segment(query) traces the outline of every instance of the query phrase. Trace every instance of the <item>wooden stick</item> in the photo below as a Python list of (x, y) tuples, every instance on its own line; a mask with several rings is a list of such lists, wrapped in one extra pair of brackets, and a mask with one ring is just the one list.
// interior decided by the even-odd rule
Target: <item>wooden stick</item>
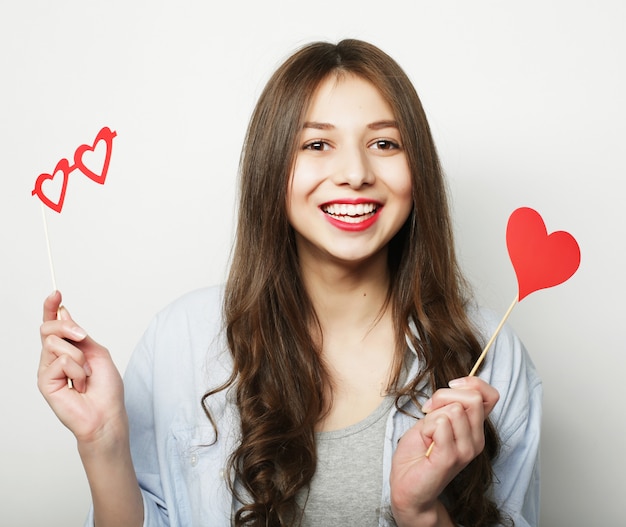
[[(53, 289), (55, 291), (59, 290), (57, 288), (55, 272), (52, 255), (50, 240), (48, 230), (48, 226), (47, 219), (43, 202), (41, 202), (41, 207), (44, 231), (47, 249), (48, 259), (51, 274)], [(67, 385), (68, 389), (73, 389), (73, 381), (68, 376), (67, 381)], [(60, 310), (57, 311), (57, 320), (61, 319), (60, 318)]]
[[(481, 354), (475, 363), (468, 375), (469, 377), (473, 377), (476, 373), (486, 356), (488, 351), (516, 305), (518, 302), (518, 294), (515, 298), (503, 317), (493, 334), (485, 346)], [(428, 458), (432, 451), (435, 445), (434, 440), (429, 446), (424, 457)]]
[(52, 281), (54, 291), (57, 291), (57, 287), (54, 268), (50, 241), (48, 231), (48, 227), (46, 215), (44, 205), (41, 201), (41, 207), (43, 222), (44, 231), (46, 242), (48, 258)]
[(490, 339), (485, 346), (481, 354), (474, 365), (468, 376), (474, 376), (482, 363), (488, 351), (514, 308), (518, 302), (518, 295), (516, 295), (512, 303), (506, 312)]

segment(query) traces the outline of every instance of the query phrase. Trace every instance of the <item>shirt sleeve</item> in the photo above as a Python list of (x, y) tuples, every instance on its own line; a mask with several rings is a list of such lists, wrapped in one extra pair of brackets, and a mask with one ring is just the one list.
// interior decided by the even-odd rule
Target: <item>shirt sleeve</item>
[(165, 502), (159, 463), (160, 459), (156, 434), (154, 385), (154, 352), (156, 345), (156, 320), (154, 320), (138, 345), (128, 365), (124, 378), (126, 408), (129, 416), (130, 430), (131, 452), (136, 473), (144, 501), (144, 526), (169, 527), (168, 513)]
[[(539, 459), (540, 431), (542, 411), (542, 385), (531, 359), (522, 343), (509, 327), (505, 325), (488, 355), (489, 359), (481, 375), (500, 392), (500, 398), (492, 414), (491, 418), (498, 431), (501, 444), (499, 453), (494, 462), (494, 497), (500, 509), (514, 520), (516, 527), (538, 526), (539, 521), (540, 484), (539, 473)], [(495, 327), (492, 320), (488, 325)]]
[[(213, 527), (227, 527), (230, 523), (233, 497), (227, 484), (227, 459), (238, 437), (238, 419), (235, 408), (227, 400), (226, 390), (210, 398), (210, 410), (220, 429), (220, 436), (206, 415), (201, 400), (209, 387), (221, 386), (229, 377), (232, 370), (232, 359), (222, 338), (222, 287), (211, 287), (190, 292), (177, 299), (156, 315), (131, 356), (124, 376), (125, 404), (129, 419), (131, 456), (144, 502), (144, 527), (186, 527), (192, 525), (209, 525)], [(94, 521), (90, 512), (87, 525), (92, 526)]]
[[(146, 332), (132, 355), (124, 376), (125, 404), (129, 418), (131, 449), (133, 463), (143, 498), (145, 527), (169, 527), (168, 512), (165, 505), (160, 475), (155, 432), (155, 421), (153, 397), (153, 355), (155, 332), (155, 323), (153, 322)], [(94, 526), (93, 507), (91, 507), (84, 527), (90, 527)]]

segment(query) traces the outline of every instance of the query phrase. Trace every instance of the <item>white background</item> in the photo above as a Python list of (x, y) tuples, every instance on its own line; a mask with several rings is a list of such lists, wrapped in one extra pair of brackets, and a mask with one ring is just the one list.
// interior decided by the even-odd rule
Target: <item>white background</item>
[(108, 346), (121, 370), (153, 313), (184, 291), (224, 280), (233, 230), (236, 172), (241, 141), (254, 102), (270, 73), (295, 48), (310, 41), (356, 37), (372, 41), (396, 58), (414, 81), (426, 108), (449, 180), (460, 258), (481, 302), (503, 313), (515, 296), (517, 284), (505, 247), (504, 230), (509, 214), (519, 206), (532, 206), (542, 214), (550, 231), (567, 230), (579, 240), (583, 257), (580, 270), (570, 281), (556, 288), (535, 293), (516, 306), (510, 321), (528, 347), (545, 383), (545, 413), (542, 444), (542, 526), (623, 525), (623, 476), (626, 466), (624, 307), (624, 189), (626, 4), (620, 0), (432, 1), (319, 0), (311, 2), (108, 1), (3, 1), (0, 5), (0, 148), (2, 196), (0, 211), (0, 356), (0, 524), (15, 527), (80, 525), (90, 500), (71, 434), (59, 424), (36, 389), (35, 378), (39, 352), (38, 329), (42, 300), (52, 289), (39, 203), (31, 194), (36, 177), (93, 139), (103, 125), (117, 131), (109, 173), (104, 187), (78, 175), (71, 175), (63, 214), (47, 212), (58, 285), (71, 312), (93, 336)]

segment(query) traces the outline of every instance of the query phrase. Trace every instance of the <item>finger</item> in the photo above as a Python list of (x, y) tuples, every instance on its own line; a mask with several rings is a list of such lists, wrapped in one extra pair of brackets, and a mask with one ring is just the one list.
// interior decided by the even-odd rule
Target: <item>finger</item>
[(454, 434), (449, 417), (443, 412), (436, 413), (427, 415), (423, 422), (423, 426), (422, 433), (424, 437), (424, 443), (432, 444), (436, 445), (436, 448), (427, 450), (429, 459), (434, 460), (447, 466), (454, 466)]
[(484, 446), (484, 422), (486, 418), (483, 399), (480, 392), (470, 389), (439, 389), (425, 405), (425, 413), (430, 416), (446, 415), (450, 421), (454, 436), (458, 442), (458, 447), (464, 457), (477, 450), (481, 451)]
[(444, 388), (437, 390), (431, 399), (424, 404), (423, 409), (425, 414), (444, 405), (454, 401), (460, 401), (468, 409), (471, 407), (482, 407), (485, 416), (489, 414), (499, 399), (499, 392), (494, 388), (482, 380), (475, 377), (465, 377), (450, 381), (450, 389)]
[(84, 367), (72, 359), (69, 355), (64, 354), (59, 356), (47, 367), (41, 369), (38, 378), (38, 386), (43, 396), (50, 395), (68, 387), (67, 378), (72, 379), (74, 388), (80, 393), (84, 393), (86, 388), (86, 380), (87, 376)]
[(436, 391), (431, 398), (424, 405), (422, 409), (426, 414), (442, 408), (448, 405), (455, 403), (460, 403), (467, 412), (478, 413), (481, 417), (484, 416), (484, 403), (482, 394), (479, 391), (468, 389), (463, 390), (459, 389), (443, 388)]
[(58, 291), (54, 291), (45, 299), (43, 307), (43, 321), (56, 320), (59, 307), (60, 307), (62, 299), (62, 294)]
[(90, 375), (91, 371), (84, 354), (81, 350), (70, 342), (56, 335), (48, 335), (45, 339), (43, 344), (40, 365), (40, 370), (48, 367), (59, 358), (65, 356), (82, 367), (86, 374)]
[(485, 415), (488, 415), (493, 409), (498, 401), (500, 396), (498, 390), (483, 380), (478, 377), (472, 376), (467, 376), (450, 381), (449, 386), (454, 389), (465, 390), (475, 390), (480, 392), (482, 396), (485, 410)]
[[(69, 340), (73, 342), (81, 342), (85, 340), (88, 333), (70, 318), (65, 320), (50, 320), (42, 324), (40, 328), (40, 333), (42, 342), (49, 336), (55, 335), (61, 338)], [(63, 308), (59, 311), (63, 313), (67, 311)]]
[(436, 446), (432, 451), (431, 456), (434, 455), (437, 463), (442, 463), (446, 466), (459, 470), (468, 464), (484, 448), (484, 440), (481, 434), (475, 434), (472, 426), (462, 405), (456, 403), (452, 403), (427, 416), (423, 433), (431, 435), (432, 440)]
[(466, 408), (460, 403), (455, 401), (435, 410), (426, 416), (425, 422), (430, 423), (439, 423), (439, 420), (445, 417), (445, 421), (452, 432), (451, 438), (455, 441), (464, 441), (469, 435), (470, 439), (473, 436), (472, 431), (473, 426)]
[(465, 464), (472, 460), (484, 447), (484, 437), (483, 424), (484, 420), (481, 418), (472, 418), (471, 412), (467, 410), (459, 403), (453, 403), (441, 409), (448, 418), (452, 430), (456, 452), (461, 463)]

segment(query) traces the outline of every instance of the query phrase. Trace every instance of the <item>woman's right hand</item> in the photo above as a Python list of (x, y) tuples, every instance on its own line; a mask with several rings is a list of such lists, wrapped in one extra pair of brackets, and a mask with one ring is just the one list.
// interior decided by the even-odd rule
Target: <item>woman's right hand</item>
[[(60, 307), (62, 298), (58, 291), (51, 294), (44, 302), (43, 323), (40, 330), (42, 343), (42, 349), (38, 373), (38, 387), (46, 400), (62, 423), (75, 435), (80, 445), (113, 444), (128, 435), (128, 422), (124, 405), (122, 379), (107, 350), (90, 338), (84, 330), (78, 326), (64, 307)], [(67, 378), (72, 380), (73, 388), (69, 387)]]

